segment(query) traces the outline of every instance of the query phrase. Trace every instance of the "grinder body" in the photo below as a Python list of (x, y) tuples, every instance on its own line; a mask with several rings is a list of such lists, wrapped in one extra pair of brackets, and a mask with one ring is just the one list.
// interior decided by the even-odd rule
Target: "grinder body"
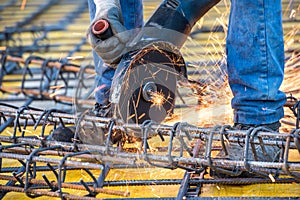
[(156, 40), (169, 42), (175, 46), (180, 49), (186, 40), (196, 22), (215, 5), (221, 0), (164, 0), (160, 5), (146, 23), (139, 33), (135, 38), (131, 44), (131, 46), (137, 45), (143, 41), (150, 41)]

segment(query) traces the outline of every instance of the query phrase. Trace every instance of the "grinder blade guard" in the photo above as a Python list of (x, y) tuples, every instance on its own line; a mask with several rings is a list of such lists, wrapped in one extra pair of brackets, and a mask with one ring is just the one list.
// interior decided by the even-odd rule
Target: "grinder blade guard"
[[(158, 123), (162, 122), (165, 118), (173, 112), (175, 101), (175, 95), (177, 88), (177, 80), (186, 77), (186, 67), (183, 58), (178, 51), (172, 44), (165, 42), (153, 42), (153, 43), (146, 45), (143, 49), (124, 55), (116, 71), (111, 90), (111, 100), (113, 107), (115, 117), (120, 118), (126, 123), (141, 124), (147, 120), (152, 120)], [(140, 138), (142, 136), (136, 136)]]

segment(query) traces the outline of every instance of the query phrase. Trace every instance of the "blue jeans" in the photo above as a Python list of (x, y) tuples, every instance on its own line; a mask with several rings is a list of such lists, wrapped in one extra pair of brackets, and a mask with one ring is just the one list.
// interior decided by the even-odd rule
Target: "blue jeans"
[[(95, 84), (95, 101), (103, 105), (107, 105), (108, 104), (110, 88), (112, 83), (112, 79), (115, 73), (115, 69), (108, 66), (104, 64), (104, 63), (96, 53), (97, 52), (93, 51), (93, 55), (95, 66), (96, 73)], [(121, 8), (124, 21), (124, 25), (128, 31), (137, 28), (141, 28), (143, 25), (143, 7), (142, 0), (120, 0)], [(96, 7), (93, 0), (88, 0), (90, 18), (91, 22), (95, 17)]]
[[(231, 0), (231, 10), (230, 14), (226, 49), (227, 53), (227, 62), (229, 83), (233, 93), (232, 106), (234, 110), (234, 122), (246, 124), (266, 124), (275, 122), (283, 117), (283, 107), (286, 97), (279, 89), (283, 80), (284, 72), (284, 49), (281, 12), (281, 0), (258, 0), (254, 1), (244, 0)], [(95, 53), (95, 62), (97, 74), (96, 84), (103, 87), (97, 91), (95, 96), (98, 103), (108, 103), (109, 90), (114, 71), (113, 69), (104, 65)], [(141, 0), (121, 0), (121, 4), (126, 28), (129, 29), (141, 27), (143, 23), (142, 16), (142, 4)], [(92, 20), (94, 14), (93, 1), (89, 0), (91, 16)]]
[(244, 0), (231, 0), (231, 7), (226, 47), (227, 55), (227, 60), (229, 83), (234, 96), (232, 100), (232, 107), (234, 110), (234, 122), (246, 124), (265, 124), (275, 122), (282, 118), (284, 113), (283, 108), (286, 98), (284, 93), (278, 90), (284, 78), (284, 47), (281, 12), (281, 0), (258, 0), (254, 1)]

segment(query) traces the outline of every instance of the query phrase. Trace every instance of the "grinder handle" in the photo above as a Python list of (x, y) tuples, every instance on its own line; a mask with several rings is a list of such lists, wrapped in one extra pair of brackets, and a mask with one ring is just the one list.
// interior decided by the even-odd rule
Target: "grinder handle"
[(97, 21), (93, 24), (92, 29), (92, 31), (95, 36), (102, 40), (105, 40), (114, 35), (113, 34), (113, 33), (109, 23), (107, 20), (102, 19)]

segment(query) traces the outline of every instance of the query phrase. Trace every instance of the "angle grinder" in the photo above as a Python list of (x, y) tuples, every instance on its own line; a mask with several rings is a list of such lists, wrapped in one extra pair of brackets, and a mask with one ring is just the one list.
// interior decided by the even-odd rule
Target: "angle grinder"
[[(211, 0), (198, 2), (198, 0), (189, 1), (177, 0), (166, 0), (161, 4), (129, 45), (131, 50), (124, 54), (117, 65), (111, 88), (110, 99), (112, 105), (114, 117), (122, 119), (124, 123), (133, 123), (139, 125), (144, 123), (149, 120), (160, 123), (168, 116), (172, 114), (175, 103), (175, 95), (177, 88), (177, 80), (187, 78), (186, 64), (179, 50), (180, 49), (190, 33), (194, 24), (212, 7), (221, 0)], [(103, 40), (109, 38), (113, 33), (108, 22), (104, 20), (99, 20), (93, 24), (93, 33)], [(133, 137), (142, 138), (140, 131), (133, 131)]]

